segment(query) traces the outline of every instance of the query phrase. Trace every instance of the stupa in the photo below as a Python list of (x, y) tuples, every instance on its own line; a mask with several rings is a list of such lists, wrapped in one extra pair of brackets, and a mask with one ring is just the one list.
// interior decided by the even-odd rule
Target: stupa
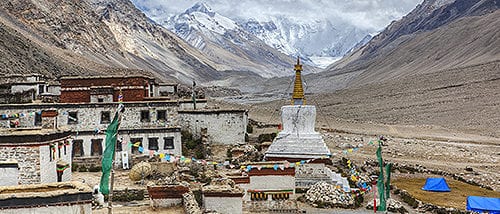
[(294, 67), (295, 73), (295, 79), (293, 93), (290, 105), (282, 106), (281, 109), (281, 118), (283, 130), (279, 132), (276, 138), (275, 138), (265, 154), (265, 160), (269, 161), (286, 160), (290, 162), (294, 162), (304, 160), (311, 160), (315, 161), (321, 159), (329, 158), (331, 154), (323, 139), (321, 134), (315, 131), (316, 111), (316, 107), (312, 105), (306, 105), (306, 101), (301, 77), (302, 66), (298, 57), (297, 59), (297, 63)]

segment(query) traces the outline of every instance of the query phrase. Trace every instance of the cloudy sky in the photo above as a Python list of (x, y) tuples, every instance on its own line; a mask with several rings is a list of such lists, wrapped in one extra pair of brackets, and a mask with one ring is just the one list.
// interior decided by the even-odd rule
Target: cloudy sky
[[(400, 18), (412, 10), (418, 4), (423, 0), (202, 0), (211, 7), (214, 11), (231, 18), (235, 18), (246, 19), (253, 18), (260, 21), (264, 21), (268, 20), (270, 16), (283, 16), (292, 17), (297, 20), (306, 22), (310, 21), (327, 19), (334, 23), (349, 23), (361, 29), (375, 32), (381, 30), (393, 20)], [(181, 13), (193, 5), (200, 0), (132, 0), (141, 10), (149, 10), (150, 12), (145, 11), (147, 15), (160, 16), (165, 17)], [(160, 15), (157, 11), (162, 11)]]

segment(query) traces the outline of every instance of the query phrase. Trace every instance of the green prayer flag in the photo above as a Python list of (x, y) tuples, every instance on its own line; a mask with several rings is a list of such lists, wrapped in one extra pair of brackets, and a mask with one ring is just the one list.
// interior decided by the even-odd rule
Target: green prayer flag
[(379, 164), (380, 169), (380, 173), (377, 182), (377, 187), (380, 201), (379, 206), (377, 209), (379, 211), (385, 211), (386, 209), (385, 191), (384, 178), (384, 172), (383, 161), (381, 151), (382, 149), (380, 143), (376, 153)]
[(113, 121), (111, 122), (106, 130), (106, 137), (105, 148), (102, 159), (102, 174), (100, 182), (100, 189), (101, 193), (106, 195), (109, 194), (109, 179), (112, 166), (117, 139), (117, 134), (119, 123), (119, 109), (114, 117)]
[(385, 193), (386, 199), (389, 199), (390, 197), (390, 181), (391, 171), (392, 163), (388, 163), (386, 166), (386, 175), (385, 190), (386, 192)]

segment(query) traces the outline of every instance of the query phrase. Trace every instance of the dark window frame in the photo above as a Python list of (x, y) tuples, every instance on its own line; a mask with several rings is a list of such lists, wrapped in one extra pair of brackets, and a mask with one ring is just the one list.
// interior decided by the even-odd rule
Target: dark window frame
[[(75, 139), (74, 141), (73, 139), (72, 146), (72, 157), (83, 157), (84, 155), (83, 139)], [(77, 147), (81, 148), (80, 149), (80, 154), (74, 153), (76, 152), (75, 149)], [(75, 146), (77, 145), (79, 144), (79, 146)]]
[[(102, 145), (103, 139), (97, 138), (99, 139), (91, 139), (91, 156), (101, 156), (103, 152), (103, 147)], [(95, 151), (94, 148), (94, 144), (95, 144), (99, 145), (96, 147), (98, 147), (98, 151)]]
[(151, 150), (158, 151), (159, 149), (159, 144), (158, 139), (160, 138), (156, 137), (149, 137), (148, 140), (148, 149)]
[(164, 150), (168, 150), (175, 149), (175, 144), (174, 137), (165, 137), (163, 138), (164, 142)]
[[(78, 111), (70, 111), (72, 112), (68, 112), (68, 123), (66, 124), (78, 124)], [(75, 118), (75, 120), (74, 120), (70, 118)]]
[(149, 110), (141, 110), (140, 113), (140, 121), (143, 122), (150, 122), (151, 120), (150, 114)]
[(34, 122), (34, 126), (41, 126), (43, 125), (42, 120), (42, 113), (40, 112), (35, 112)]
[(103, 124), (107, 124), (111, 122), (111, 112), (109, 111), (102, 111), (101, 114), (101, 122), (99, 123)]
[(157, 110), (157, 121), (167, 121), (167, 111), (165, 110)]

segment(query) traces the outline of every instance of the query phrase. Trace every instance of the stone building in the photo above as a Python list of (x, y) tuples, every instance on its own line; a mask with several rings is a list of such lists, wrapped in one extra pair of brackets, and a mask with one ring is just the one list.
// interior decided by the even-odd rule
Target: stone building
[(182, 110), (178, 112), (179, 116), (179, 121), (182, 128), (190, 131), (194, 135), (198, 137), (201, 136), (202, 130), (206, 131), (209, 143), (229, 145), (241, 143), (245, 142), (245, 138), (248, 121), (248, 111), (244, 110), (232, 110), (210, 109), (200, 109), (198, 110)]
[[(100, 157), (105, 148), (105, 131), (113, 116), (119, 103), (80, 103), (76, 104), (70, 103), (33, 103), (31, 104), (9, 104), (0, 106), (0, 112), (4, 119), (0, 119), (0, 129), (9, 129), (13, 120), (17, 122), (17, 128), (61, 128), (71, 130), (72, 135), (73, 157)], [(179, 108), (189, 108), (189, 101), (165, 101), (137, 102), (124, 102), (125, 110), (122, 115), (122, 119), (119, 130), (119, 142), (117, 146), (117, 151), (126, 151), (130, 154), (140, 154), (137, 147), (128, 147), (128, 143), (139, 143), (143, 147), (150, 150), (177, 155), (181, 155), (181, 135), (180, 128), (177, 124), (178, 112)], [(207, 102), (200, 100), (199, 105)]]
[(147, 188), (150, 200), (150, 206), (154, 208), (163, 207), (170, 207), (180, 205), (183, 203), (183, 194), (188, 193), (189, 191), (189, 187), (180, 185), (166, 185), (164, 186), (148, 186)]
[(206, 211), (215, 211), (222, 214), (239, 214), (243, 213), (242, 198), (244, 194), (241, 188), (228, 185), (207, 185), (202, 188), (202, 192), (203, 206)]
[(32, 74), (30, 75), (10, 75), (5, 77), (0, 80), (0, 103), (29, 103), (40, 98), (41, 95), (47, 92), (47, 84), (45, 80), (44, 76), (37, 74)]
[(4, 130), (0, 132), (0, 159), (9, 164), (0, 164), (0, 170), (7, 171), (12, 174), (0, 173), (0, 186), (8, 185), (27, 184), (34, 184), (56, 182), (67, 181), (71, 180), (71, 169), (70, 168), (72, 161), (71, 155), (72, 147), (70, 140), (71, 131), (51, 130)]
[[(243, 176), (233, 176), (229, 177), (235, 182), (235, 184), (244, 190), (243, 201), (243, 210), (248, 210), (254, 212), (264, 212), (266, 213), (271, 211), (282, 212), (292, 211), (297, 209), (292, 199), (295, 199), (295, 167), (291, 167), (284, 161), (277, 162), (260, 162), (248, 163), (251, 167), (251, 169), (247, 169)], [(274, 167), (276, 164), (277, 168)]]
[(102, 76), (92, 77), (74, 76), (64, 77), (60, 78), (61, 88), (60, 102), (65, 103), (97, 103), (118, 102), (120, 92), (124, 102), (133, 101), (143, 101), (149, 97), (159, 97), (158, 85), (153, 78), (138, 75), (136, 76)]
[[(224, 144), (231, 144), (245, 141), (245, 137), (247, 121), (247, 112), (242, 110), (206, 110), (207, 99), (196, 99), (196, 107), (201, 110), (193, 111), (195, 105), (191, 99), (176, 99), (177, 84), (166, 83), (159, 84), (154, 79), (143, 76), (106, 76), (104, 77), (62, 77), (60, 85), (60, 103), (42, 103), (10, 104), (0, 105), (0, 129), (24, 128), (67, 129), (72, 131), (73, 157), (82, 162), (98, 160), (105, 148), (105, 130), (111, 121), (119, 103), (123, 103), (125, 110), (122, 114), (122, 119), (119, 127), (117, 151), (134, 155), (140, 155), (140, 146), (145, 150), (176, 155), (182, 155), (181, 134), (181, 127), (197, 134), (202, 130), (207, 130), (212, 142)], [(58, 92), (57, 86), (50, 91)], [(139, 146), (129, 146), (134, 143)], [(121, 157), (119, 153), (116, 157)], [(58, 84), (50, 83), (55, 86)]]

